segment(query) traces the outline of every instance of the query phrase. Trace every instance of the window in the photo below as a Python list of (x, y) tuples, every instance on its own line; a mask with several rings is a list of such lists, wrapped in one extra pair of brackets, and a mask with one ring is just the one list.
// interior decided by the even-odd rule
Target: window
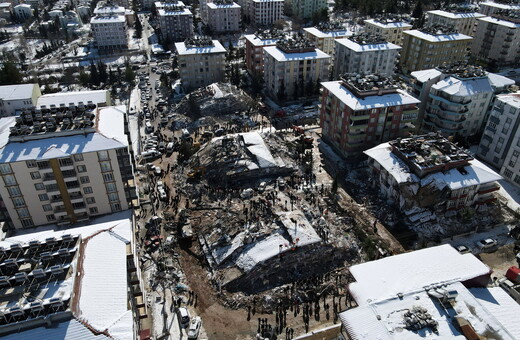
[(50, 168), (50, 165), (48, 161), (38, 161), (37, 164), (37, 166), (39, 170), (46, 169)]
[(20, 218), (28, 217), (30, 216), (29, 211), (27, 208), (19, 208), (21, 209), (17, 209), (17, 212)]
[(83, 202), (79, 202), (75, 203), (72, 203), (72, 205), (73, 209), (78, 209), (85, 208), (85, 203)]
[(80, 178), (80, 182), (83, 184), (90, 183), (89, 177), (87, 176), (83, 176), (81, 177)]
[(43, 210), (47, 212), (48, 211), (52, 211), (52, 206), (50, 204), (46, 204), (42, 206)]
[(511, 178), (511, 177), (513, 173), (510, 169), (505, 169), (504, 174), (505, 177), (510, 178)]
[(87, 204), (94, 204), (95, 202), (95, 198), (93, 197), (87, 197), (86, 200)]
[(107, 183), (106, 186), (107, 192), (117, 192), (117, 187), (115, 183), (111, 182), (112, 183)]
[(14, 175), (5, 175), (3, 178), (4, 182), (6, 186), (17, 185), (16, 178), (15, 179)]
[(39, 194), (38, 196), (40, 201), (50, 200), (49, 199), (47, 194), (46, 194)]
[(114, 181), (113, 175), (110, 171), (110, 173), (104, 173), (103, 176), (104, 182), (109, 182)]
[(9, 193), (10, 197), (12, 197), (21, 196), (21, 192), (18, 186), (13, 186), (11, 187), (7, 187), (7, 189)]
[(117, 193), (109, 193), (108, 195), (110, 203), (111, 202), (119, 201), (119, 198)]
[(84, 159), (82, 154), (76, 154), (73, 156), (74, 160), (75, 161), (80, 162), (78, 161), (83, 161)]
[(23, 198), (19, 197), (17, 197), (12, 199), (14, 206), (18, 208), (20, 207), (24, 207), (25, 206), (25, 202)]
[(520, 176), (519, 175), (515, 175), (514, 181), (518, 184), (520, 184)]
[(30, 173), (31, 177), (33, 180), (40, 179), (41, 177), (40, 173), (37, 171), (33, 172)]
[(77, 168), (77, 172), (80, 173), (86, 172), (87, 170), (85, 165), (78, 165)]
[(109, 160), (109, 156), (108, 151), (104, 150), (105, 151), (98, 151), (98, 158), (100, 161)]
[(93, 191), (92, 187), (85, 187), (83, 190), (85, 194), (92, 194), (93, 192)]
[(12, 172), (11, 168), (9, 164), (0, 164), (0, 173), (3, 174), (8, 174), (12, 173)]
[(67, 157), (68, 158), (63, 158), (59, 159), (59, 165), (62, 166), (72, 166), (73, 164), (73, 163), (72, 159)]
[(48, 222), (52, 222), (56, 220), (56, 218), (54, 214), (48, 214), (50, 215), (46, 215), (47, 220)]
[(32, 227), (34, 224), (31, 218), (24, 218), (20, 220), (23, 227)]
[(101, 171), (104, 172), (110, 171), (112, 170), (110, 161), (103, 161), (101, 162), (100, 163)]
[(89, 210), (90, 214), (97, 214), (98, 212), (98, 208), (96, 207), (90, 207)]
[(32, 160), (28, 160), (30, 161), (26, 161), (26, 165), (28, 168), (32, 168), (37, 166), (36, 161)]
[(115, 203), (111, 204), (112, 213), (113, 212), (120, 211), (121, 209), (121, 205), (118, 203)]

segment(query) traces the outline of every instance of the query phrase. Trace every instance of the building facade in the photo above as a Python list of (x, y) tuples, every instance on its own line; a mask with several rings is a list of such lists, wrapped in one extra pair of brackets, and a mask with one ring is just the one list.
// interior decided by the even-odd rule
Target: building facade
[(126, 20), (124, 14), (101, 13), (95, 16), (90, 20), (91, 28), (94, 38), (94, 42), (101, 52), (107, 53), (124, 50), (128, 48), (128, 40)]
[(436, 25), (440, 25), (448, 27), (452, 27), (458, 32), (462, 34), (470, 36), (474, 36), (476, 27), (477, 19), (485, 17), (483, 14), (474, 12), (452, 12), (441, 10), (433, 10), (427, 12), (428, 18), (427, 25), (432, 26)]
[(317, 95), (319, 82), (328, 79), (328, 75), (331, 57), (327, 54), (316, 48), (308, 40), (304, 39), (296, 40), (289, 39), (278, 41), (276, 46), (272, 46), (264, 47), (264, 78), (267, 94), (273, 99), (280, 102), (290, 99), (297, 99), (303, 96), (312, 96)]
[(15, 115), (17, 111), (35, 106), (41, 94), (39, 84), (33, 84), (9, 85), (0, 86), (0, 115), (2, 117)]
[(328, 10), (328, 5), (326, 0), (291, 0), (290, 4), (292, 12), (292, 16), (303, 19), (307, 19), (311, 18), (314, 13), (319, 12), (323, 10)]
[(472, 47), (472, 53), (476, 58), (486, 62), (496, 62), (497, 66), (516, 65), (520, 60), (520, 50), (517, 48), (520, 43), (520, 18), (515, 18), (511, 16), (494, 14), (495, 17), (486, 17), (478, 20), (475, 36)]
[(181, 82), (184, 89), (188, 91), (200, 87), (208, 85), (215, 82), (223, 81), (225, 73), (225, 59), (226, 49), (222, 46), (218, 40), (212, 40), (208, 38), (193, 37), (186, 40), (186, 42), (174, 43), (177, 51)]
[(369, 19), (364, 21), (365, 25), (365, 31), (372, 34), (381, 35), (386, 41), (400, 46), (402, 45), (403, 33), (404, 31), (412, 29), (413, 26), (407, 22), (402, 20), (399, 18), (377, 18), (375, 19)]
[(257, 33), (244, 36), (246, 41), (245, 53), (246, 61), (246, 67), (251, 75), (257, 74), (258, 75), (263, 75), (264, 69), (263, 67), (264, 63), (264, 53), (263, 48), (269, 46), (275, 46), (277, 41), (285, 36), (284, 32), (276, 29), (269, 29), (271, 30), (258, 31)]
[(495, 2), (491, 2), (485, 1), (487, 2), (480, 2), (479, 5), (479, 13), (481, 13), (487, 16), (490, 16), (496, 12), (506, 10), (520, 10), (520, 5), (516, 4), (508, 4)]
[(348, 73), (394, 75), (401, 47), (392, 43), (386, 42), (382, 36), (364, 33), (341, 39), (335, 40), (334, 69), (334, 78), (337, 79), (343, 74)]
[(350, 75), (338, 81), (323, 82), (320, 103), (320, 122), (323, 138), (335, 148), (342, 156), (346, 157), (358, 154), (371, 146), (402, 136), (406, 136), (415, 130), (415, 122), (417, 118), (419, 100), (399, 89), (391, 79), (383, 76), (369, 75), (363, 77), (356, 75)]
[(205, 21), (213, 32), (217, 33), (234, 32), (240, 31), (241, 25), (241, 7), (231, 0), (215, 0), (206, 4), (207, 8), (206, 10), (208, 15)]
[[(92, 216), (100, 215), (128, 209), (136, 198), (134, 179), (126, 129), (124, 106), (97, 108), (82, 104), (58, 108), (28, 109), (20, 116), (1, 119), (10, 128), (4, 130), (6, 143), (0, 148), (0, 173), (2, 180), (0, 187), (1, 209), (2, 216), (9, 227), (18, 229), (53, 223), (66, 224), (87, 220)], [(32, 127), (25, 124), (32, 122)]]
[(250, 0), (246, 2), (247, 10), (243, 11), (246, 12), (249, 18), (252, 25), (259, 27), (269, 26), (282, 19), (284, 4), (284, 0)]
[(193, 15), (190, 10), (186, 8), (182, 2), (178, 2), (174, 4), (169, 3), (161, 4), (161, 8), (157, 8), (157, 12), (161, 33), (163, 39), (168, 39), (173, 42), (179, 42), (193, 36)]
[(346, 29), (342, 24), (338, 23), (323, 23), (314, 27), (304, 28), (304, 37), (314, 43), (317, 48), (326, 53), (334, 57), (335, 47), (335, 40), (348, 37), (352, 35), (353, 33)]
[(467, 60), (473, 37), (436, 27), (428, 27), (430, 28), (419, 30), (409, 30), (404, 32), (403, 46), (400, 59), (400, 66), (405, 73), (437, 67), (445, 63), (449, 64)]

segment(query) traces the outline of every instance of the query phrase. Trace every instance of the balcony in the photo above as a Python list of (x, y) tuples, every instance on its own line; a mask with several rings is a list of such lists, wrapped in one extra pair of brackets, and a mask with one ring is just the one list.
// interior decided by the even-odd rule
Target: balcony
[(76, 214), (76, 218), (78, 222), (87, 221), (91, 218), (90, 217), (86, 212), (84, 213)]
[(71, 223), (71, 221), (70, 217), (66, 216), (62, 216), (60, 219), (59, 217), (56, 223), (58, 225), (66, 225)]
[(485, 186), (479, 189), (478, 194), (481, 195), (490, 193), (496, 191), (500, 189), (500, 185), (496, 184), (492, 185), (494, 186)]
[(62, 205), (63, 206), (59, 206), (53, 209), (53, 211), (56, 215), (57, 214), (61, 213), (66, 212), (66, 208)]

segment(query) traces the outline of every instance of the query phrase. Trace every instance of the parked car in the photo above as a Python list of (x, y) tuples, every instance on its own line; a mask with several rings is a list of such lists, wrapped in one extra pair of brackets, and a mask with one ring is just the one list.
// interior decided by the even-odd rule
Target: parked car
[(485, 239), (484, 239), (477, 242), (477, 245), (481, 251), (483, 251), (488, 250), (497, 246), (497, 241), (493, 239), (489, 238)]
[(195, 316), (197, 317), (192, 318), (190, 322), (187, 334), (189, 340), (190, 339), (196, 339), (198, 336), (200, 331), (201, 325), (202, 322), (200, 317), (199, 316)]
[(456, 247), (457, 251), (461, 254), (473, 253), (472, 252), (472, 250), (468, 247), (465, 245), (460, 245)]
[(264, 192), (267, 186), (267, 183), (264, 181), (260, 183), (258, 187), (258, 192)]
[(177, 311), (178, 312), (179, 322), (182, 327), (187, 327), (190, 322), (190, 316), (188, 310), (184, 307), (179, 307)]

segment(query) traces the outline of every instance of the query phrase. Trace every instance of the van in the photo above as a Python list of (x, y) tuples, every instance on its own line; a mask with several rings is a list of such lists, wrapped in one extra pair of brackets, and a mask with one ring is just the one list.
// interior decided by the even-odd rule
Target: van
[(150, 133), (154, 131), (153, 125), (149, 122), (146, 122), (145, 125), (145, 133)]
[(174, 148), (174, 144), (173, 142), (169, 142), (166, 147), (167, 154), (168, 153), (172, 153)]
[(179, 307), (178, 309), (178, 313), (179, 319), (181, 326), (185, 327), (189, 324), (190, 320), (190, 316), (188, 310), (184, 307)]
[(141, 154), (141, 156), (143, 160), (147, 160), (159, 157), (162, 154), (156, 150), (152, 149), (147, 151), (146, 151)]

